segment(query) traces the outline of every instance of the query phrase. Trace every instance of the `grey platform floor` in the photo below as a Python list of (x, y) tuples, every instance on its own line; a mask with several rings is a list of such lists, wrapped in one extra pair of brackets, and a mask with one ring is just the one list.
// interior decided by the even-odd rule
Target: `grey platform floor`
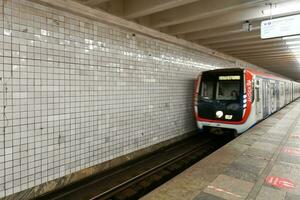
[(186, 200), (190, 199), (197, 200), (240, 200), (244, 199), (269, 200), (300, 200), (300, 100), (297, 100), (271, 116), (209, 156), (195, 164), (163, 185), (142, 198), (144, 200), (173, 200), (182, 199)]

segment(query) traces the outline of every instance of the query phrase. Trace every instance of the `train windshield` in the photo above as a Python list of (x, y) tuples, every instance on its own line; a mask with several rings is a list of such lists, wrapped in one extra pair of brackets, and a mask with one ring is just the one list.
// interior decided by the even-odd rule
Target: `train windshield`
[[(197, 98), (198, 111), (198, 115), (203, 118), (215, 120), (238, 121), (242, 120), (243, 112), (243, 97), (242, 99), (244, 84), (244, 73), (243, 69), (223, 69), (221, 70), (215, 70), (204, 72), (202, 73), (199, 91), (199, 98)], [(219, 111), (222, 111), (222, 116), (218, 116), (216, 113)]]
[(238, 80), (219, 80), (216, 85), (216, 100), (237, 100), (239, 99), (240, 89), (240, 81)]
[(241, 78), (241, 76), (239, 75), (235, 75), (225, 76), (221, 75), (219, 76), (204, 76), (202, 77), (202, 81), (200, 95), (203, 99), (212, 100), (231, 100), (235, 101), (240, 99)]

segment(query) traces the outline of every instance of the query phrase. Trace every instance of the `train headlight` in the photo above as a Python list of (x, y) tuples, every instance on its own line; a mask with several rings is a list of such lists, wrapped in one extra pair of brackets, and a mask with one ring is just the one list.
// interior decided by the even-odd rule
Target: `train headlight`
[(223, 116), (223, 112), (221, 111), (217, 111), (216, 113), (216, 117), (219, 118), (221, 118)]

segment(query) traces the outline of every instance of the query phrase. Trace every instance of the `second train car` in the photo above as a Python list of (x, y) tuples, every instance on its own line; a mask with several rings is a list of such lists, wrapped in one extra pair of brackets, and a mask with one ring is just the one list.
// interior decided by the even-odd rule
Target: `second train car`
[(208, 129), (212, 132), (219, 133), (230, 131), (237, 135), (242, 133), (261, 120), (267, 117), (271, 114), (280, 109), (300, 96), (300, 84), (295, 82), (271, 75), (253, 71), (248, 69), (234, 68), (227, 68), (225, 69), (221, 69), (206, 71), (201, 73), (195, 83), (194, 102), (194, 111), (197, 122), (197, 125), (200, 130)]

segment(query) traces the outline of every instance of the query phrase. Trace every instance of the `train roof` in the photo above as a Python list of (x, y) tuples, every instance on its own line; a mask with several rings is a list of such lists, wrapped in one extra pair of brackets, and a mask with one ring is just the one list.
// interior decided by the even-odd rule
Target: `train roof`
[(201, 72), (203, 73), (201, 74), (211, 74), (226, 73), (230, 74), (238, 72), (243, 72), (245, 70), (249, 71), (255, 75), (258, 76), (265, 78), (266, 78), (283, 81), (289, 81), (294, 82), (298, 84), (300, 84), (300, 82), (278, 76), (277, 76), (273, 74), (262, 71), (257, 70), (249, 68), (236, 68), (232, 67), (234, 68), (223, 68), (211, 70)]
[(275, 75), (261, 71), (256, 70), (248, 68), (220, 68), (222, 69), (218, 69), (210, 70), (202, 72), (202, 74), (207, 74), (209, 75), (221, 73), (225, 73), (232, 74), (238, 72), (243, 72), (245, 70), (249, 71), (255, 75), (256, 75), (260, 76), (264, 78), (268, 78), (276, 80), (287, 81), (294, 81), (286, 78), (279, 77)]

